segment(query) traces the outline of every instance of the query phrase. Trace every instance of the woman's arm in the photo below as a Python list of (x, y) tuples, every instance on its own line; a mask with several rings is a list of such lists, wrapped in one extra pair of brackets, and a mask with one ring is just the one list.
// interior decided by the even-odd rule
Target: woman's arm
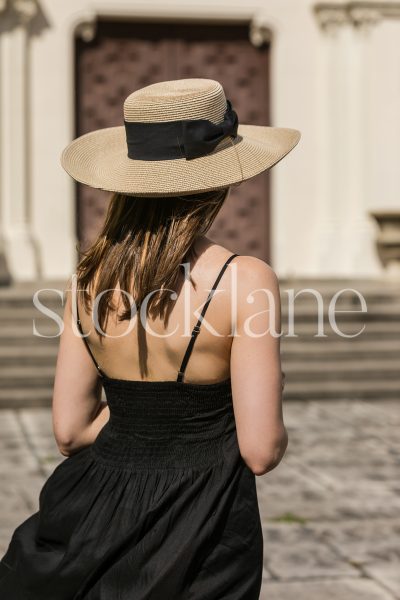
[(84, 341), (81, 337), (77, 328), (73, 329), (72, 316), (72, 299), (71, 286), (68, 284), (63, 320), (63, 330), (60, 336), (60, 340), (56, 367), (52, 405), (53, 430), (56, 442), (62, 454), (68, 456), (93, 443), (98, 434), (109, 418), (109, 409), (106, 403), (101, 400), (102, 388), (101, 383), (97, 370), (87, 349)]
[(280, 337), (273, 334), (279, 333), (281, 328), (281, 309), (278, 277), (267, 263), (254, 257), (242, 256), (237, 261), (237, 333), (233, 338), (231, 356), (231, 373), (233, 400), (239, 447), (243, 458), (251, 470), (257, 475), (262, 475), (276, 467), (282, 459), (288, 444), (288, 435), (283, 421), (282, 402), (282, 392), (284, 385), (280, 356)]
[(89, 425), (84, 429), (82, 431), (80, 435), (73, 435), (69, 438), (64, 440), (62, 438), (58, 443), (59, 451), (65, 456), (70, 456), (87, 446), (92, 444), (101, 430), (108, 421), (110, 416), (109, 408), (106, 401), (101, 401), (99, 405), (98, 411)]

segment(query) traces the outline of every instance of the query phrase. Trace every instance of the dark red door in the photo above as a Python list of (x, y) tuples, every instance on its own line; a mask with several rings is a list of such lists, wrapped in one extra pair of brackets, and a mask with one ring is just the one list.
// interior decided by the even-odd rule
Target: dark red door
[[(269, 45), (257, 48), (250, 43), (248, 25), (183, 23), (177, 24), (100, 20), (97, 26), (95, 38), (89, 43), (76, 39), (76, 136), (81, 135), (95, 129), (123, 124), (123, 101), (132, 91), (157, 81), (190, 77), (204, 77), (219, 80), (239, 117), (239, 122), (263, 125), (269, 125)], [(242, 255), (253, 255), (270, 262), (270, 226), (269, 173), (265, 172), (233, 189), (227, 202), (219, 214), (208, 234), (215, 241)], [(77, 235), (85, 247), (94, 240), (102, 223), (110, 193), (77, 184)]]

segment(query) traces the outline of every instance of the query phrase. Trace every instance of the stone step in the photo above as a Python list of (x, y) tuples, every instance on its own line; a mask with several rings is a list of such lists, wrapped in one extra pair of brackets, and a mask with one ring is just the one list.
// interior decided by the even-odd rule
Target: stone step
[(37, 387), (18, 388), (18, 387), (10, 389), (0, 388), (0, 409), (17, 408), (22, 408), (51, 407), (52, 401), (53, 388), (49, 386)]
[(365, 378), (364, 379), (369, 381), (371, 385), (375, 386), (375, 381), (385, 378), (398, 381), (398, 388), (400, 394), (400, 358), (384, 359), (371, 359), (337, 360), (327, 361), (323, 356), (318, 360), (297, 360), (290, 361), (282, 360), (282, 367), (286, 374), (286, 379), (293, 382), (308, 381), (319, 381), (336, 380), (340, 379), (346, 382)]
[(281, 310), (281, 317), (283, 322), (288, 320), (289, 315), (294, 322), (301, 320), (312, 320), (318, 323), (318, 318), (326, 322), (331, 318), (332, 322), (347, 321), (364, 322), (378, 320), (396, 320), (400, 321), (400, 303), (394, 303), (390, 304), (381, 304), (374, 307), (368, 306), (366, 310), (362, 312), (359, 307), (341, 306), (331, 310), (331, 315), (329, 315), (329, 307), (325, 305), (319, 314), (317, 305), (296, 305), (289, 310), (288, 306), (282, 305)]
[(382, 336), (394, 337), (396, 339), (400, 339), (400, 321), (389, 322), (383, 321), (373, 321), (366, 323), (355, 322), (349, 327), (342, 327), (338, 330), (347, 335), (353, 335), (358, 334), (358, 336), (345, 338), (338, 334), (328, 325), (323, 327), (321, 332), (328, 337), (323, 337), (313, 338), (318, 332), (318, 322), (295, 322), (294, 329), (294, 334), (299, 337), (293, 337), (293, 335), (289, 335), (289, 329), (286, 323), (282, 320), (282, 339), (298, 339), (301, 343), (311, 339), (314, 343), (316, 339), (323, 340), (351, 341), (357, 339), (365, 339), (369, 336), (373, 337)]
[(62, 311), (65, 303), (65, 298), (55, 293), (50, 294), (46, 293), (40, 293), (39, 295), (35, 296), (34, 292), (26, 296), (21, 297), (17, 294), (13, 295), (3, 295), (3, 291), (0, 291), (0, 310), (31, 310), (36, 312), (40, 312), (39, 307), (37, 309), (33, 299), (36, 298), (35, 302), (38, 301), (40, 307), (40, 303), (44, 306), (53, 310)]
[(57, 350), (56, 346), (47, 344), (41, 344), (33, 349), (32, 346), (16, 346), (0, 347), (0, 365), (4, 366), (7, 365), (19, 365), (23, 366), (28, 365), (44, 366), (49, 365), (55, 365), (57, 354)]
[(29, 365), (18, 365), (0, 366), (0, 376), (1, 386), (3, 389), (31, 387), (35, 388), (40, 387), (44, 388), (48, 386), (53, 387), (54, 382), (55, 368), (46, 364), (40, 368)]
[(321, 291), (320, 287), (312, 288), (310, 292), (305, 288), (290, 288), (286, 289), (280, 284), (281, 300), (283, 306), (289, 303), (309, 305), (317, 305), (317, 300), (322, 298), (325, 306), (335, 299), (335, 305), (338, 306), (343, 303), (353, 307), (360, 307), (363, 299), (369, 304), (375, 306), (381, 303), (398, 304), (400, 299), (400, 287), (395, 290), (390, 291), (384, 290), (367, 291), (362, 288), (351, 288), (350, 291), (345, 291), (340, 287)]
[(372, 382), (363, 378), (362, 380), (346, 381), (338, 379), (327, 380), (323, 383), (316, 381), (309, 380), (302, 382), (286, 382), (282, 400), (316, 400), (339, 399), (353, 400), (358, 399), (373, 399), (377, 401), (384, 398), (392, 398), (400, 401), (400, 389), (398, 381), (384, 378)]
[(314, 343), (301, 343), (292, 339), (281, 340), (281, 355), (288, 362), (302, 359), (306, 361), (317, 360), (315, 361), (323, 360), (328, 361), (347, 358), (350, 359), (365, 359), (363, 358), (384, 360), (398, 357), (400, 362), (400, 341), (397, 339), (389, 339), (379, 340), (369, 339), (356, 340), (358, 339), (344, 341), (325, 339), (319, 344), (316, 339)]
[[(50, 318), (47, 314), (43, 314), (41, 311), (28, 307), (17, 308), (9, 307), (5, 308), (0, 306), (0, 323), (21, 324), (25, 325), (29, 323), (30, 327), (34, 321), (42, 323), (49, 321), (49, 322), (54, 321), (55, 317)], [(63, 315), (63, 311), (58, 307), (47, 307), (62, 319)]]
[(297, 351), (313, 353), (313, 345), (318, 346), (318, 352), (335, 352), (337, 353), (350, 351), (353, 352), (372, 352), (376, 351), (380, 352), (387, 351), (400, 352), (400, 340), (398, 336), (393, 339), (377, 339), (368, 335), (362, 335), (355, 338), (345, 339), (341, 337), (331, 335), (325, 338), (308, 336), (303, 338), (281, 337), (281, 346), (287, 351)]
[(60, 328), (54, 323), (50, 325), (47, 323), (36, 324), (36, 334), (33, 333), (33, 327), (32, 323), (28, 325), (23, 325), (19, 324), (15, 325), (8, 323), (0, 327), (0, 347), (16, 345), (34, 345), (36, 346), (54, 344), (58, 345), (60, 337)]
[(400, 281), (384, 277), (357, 277), (353, 276), (349, 277), (338, 277), (330, 276), (325, 278), (320, 276), (316, 277), (287, 277), (281, 276), (279, 280), (281, 286), (290, 288), (317, 287), (324, 290), (329, 290), (347, 287), (362, 289), (371, 293), (380, 292), (389, 294), (398, 292), (400, 289)]

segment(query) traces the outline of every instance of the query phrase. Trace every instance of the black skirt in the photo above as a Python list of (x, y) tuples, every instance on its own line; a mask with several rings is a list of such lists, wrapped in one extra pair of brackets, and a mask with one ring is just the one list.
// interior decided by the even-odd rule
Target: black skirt
[(62, 461), (45, 482), (40, 492), (38, 510), (15, 529), (6, 553), (0, 561), (0, 599), (8, 600), (258, 600), (262, 586), (263, 540), (254, 474), (240, 456), (233, 412), (230, 380), (214, 384), (183, 384), (176, 382), (139, 382), (107, 379), (104, 383), (110, 410), (110, 419), (100, 432), (94, 443)]

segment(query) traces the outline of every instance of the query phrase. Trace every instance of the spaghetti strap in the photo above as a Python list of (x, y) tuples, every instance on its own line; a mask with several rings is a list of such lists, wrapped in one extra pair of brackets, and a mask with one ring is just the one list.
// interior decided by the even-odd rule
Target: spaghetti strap
[(86, 347), (93, 361), (100, 376), (104, 378), (105, 374), (100, 367), (97, 362), (93, 354), (82, 329), (81, 321), (80, 320), (79, 315), (78, 298), (76, 303), (77, 315), (77, 324), (80, 331), (82, 335), (82, 339), (84, 340)]
[(239, 254), (235, 253), (228, 258), (222, 267), (211, 289), (206, 302), (203, 307), (202, 311), (196, 325), (194, 327), (191, 334), (191, 338), (188, 345), (179, 370), (178, 373), (177, 382), (182, 382), (185, 370), (191, 353), (198, 334), (200, 331), (200, 327), (207, 309), (217, 287), (219, 282), (227, 267), (234, 257), (239, 256)]

